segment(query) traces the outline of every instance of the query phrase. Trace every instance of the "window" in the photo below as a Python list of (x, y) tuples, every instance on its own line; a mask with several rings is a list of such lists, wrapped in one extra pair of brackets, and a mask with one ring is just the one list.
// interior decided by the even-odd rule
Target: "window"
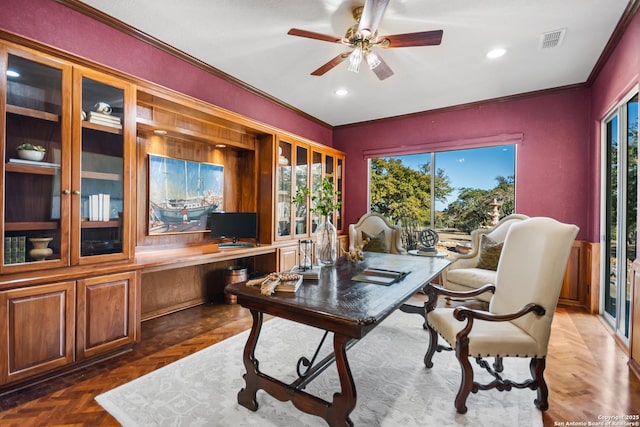
[(394, 156), (370, 158), (370, 179), (369, 198), (370, 210), (381, 214), (403, 227), (404, 244), (407, 249), (415, 249), (419, 243), (419, 231), (425, 228), (432, 228), (447, 236), (448, 246), (455, 247), (458, 240), (469, 241), (469, 232), (483, 225), (491, 226), (503, 217), (515, 211), (515, 144), (488, 147)]
[(614, 329), (622, 341), (628, 344), (630, 328), (630, 317), (632, 264), (636, 257), (638, 176), (638, 133), (639, 125), (638, 94), (636, 89), (619, 103), (601, 123), (601, 135), (603, 158), (602, 170), (601, 243), (601, 293), (600, 310), (605, 319)]

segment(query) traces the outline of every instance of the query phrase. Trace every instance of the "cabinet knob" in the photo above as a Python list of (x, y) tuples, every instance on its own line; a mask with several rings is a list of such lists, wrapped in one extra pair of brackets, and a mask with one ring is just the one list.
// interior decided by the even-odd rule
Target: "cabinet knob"
[(75, 195), (79, 195), (82, 193), (78, 190), (74, 190), (73, 193)]
[(66, 195), (70, 194), (70, 190), (66, 189), (61, 192)]

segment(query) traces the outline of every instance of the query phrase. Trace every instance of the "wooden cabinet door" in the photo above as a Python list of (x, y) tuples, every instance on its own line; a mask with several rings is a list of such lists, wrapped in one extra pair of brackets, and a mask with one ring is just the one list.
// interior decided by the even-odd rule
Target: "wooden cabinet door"
[(79, 280), (77, 284), (78, 293), (77, 302), (76, 349), (76, 358), (79, 360), (133, 343), (138, 335), (136, 328), (137, 282), (135, 273), (131, 272), (122, 273)]
[(58, 283), (0, 292), (0, 339), (3, 344), (0, 348), (0, 384), (21, 380), (65, 365), (73, 362), (75, 282)]
[(284, 272), (290, 270), (298, 265), (298, 247), (296, 244), (295, 246), (283, 247), (278, 249), (279, 256), (279, 260), (278, 271)]

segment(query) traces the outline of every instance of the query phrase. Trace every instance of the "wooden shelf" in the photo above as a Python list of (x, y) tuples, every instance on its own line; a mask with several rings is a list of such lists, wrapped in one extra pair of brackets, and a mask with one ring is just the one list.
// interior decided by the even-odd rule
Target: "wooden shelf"
[(105, 125), (98, 124), (86, 121), (82, 121), (82, 127), (86, 129), (89, 129), (104, 132), (115, 134), (122, 135), (123, 132), (122, 129)]
[(50, 175), (52, 176), (58, 173), (59, 169), (54, 167), (48, 166), (40, 166), (19, 164), (7, 163), (5, 166), (5, 172), (23, 173), (43, 175)]
[(43, 230), (56, 230), (60, 227), (58, 221), (45, 221), (41, 222), (5, 222), (5, 231), (20, 231)]
[(10, 113), (23, 116), (55, 122), (59, 122), (59, 115), (38, 110), (6, 104), (6, 109), (7, 113)]
[(116, 228), (120, 226), (120, 221), (118, 220), (112, 220), (108, 221), (82, 221), (81, 224), (81, 228)]
[(121, 178), (119, 174), (107, 173), (91, 171), (81, 171), (81, 178), (92, 179), (111, 181), (119, 181)]

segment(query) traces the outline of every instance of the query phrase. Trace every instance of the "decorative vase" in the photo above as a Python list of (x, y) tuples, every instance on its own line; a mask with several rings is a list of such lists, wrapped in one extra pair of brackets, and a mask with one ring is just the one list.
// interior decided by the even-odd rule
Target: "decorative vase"
[(29, 238), (29, 240), (33, 245), (33, 249), (30, 250), (29, 254), (31, 258), (37, 261), (41, 261), (52, 255), (53, 251), (52, 249), (48, 247), (49, 242), (54, 238), (50, 237), (44, 237), (42, 238)]
[(316, 242), (318, 262), (322, 265), (332, 265), (336, 262), (337, 256), (337, 231), (335, 227), (331, 222), (328, 216), (326, 216), (316, 229), (316, 236), (317, 244)]

